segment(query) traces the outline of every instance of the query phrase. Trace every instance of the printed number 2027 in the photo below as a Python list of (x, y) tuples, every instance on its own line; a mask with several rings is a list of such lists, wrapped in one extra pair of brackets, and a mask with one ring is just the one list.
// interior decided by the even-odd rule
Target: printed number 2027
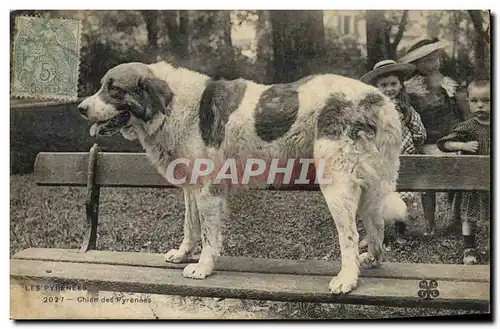
[(64, 298), (65, 297), (61, 297), (53, 296), (51, 297), (43, 297), (43, 302), (46, 303), (56, 303), (63, 302)]

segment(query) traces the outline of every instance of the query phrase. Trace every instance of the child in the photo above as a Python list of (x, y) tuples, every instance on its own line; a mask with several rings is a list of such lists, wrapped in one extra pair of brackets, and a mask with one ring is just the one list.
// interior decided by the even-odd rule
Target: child
[[(467, 92), (467, 99), (472, 117), (465, 121), (461, 122), (454, 127), (450, 134), (438, 140), (437, 145), (440, 150), (444, 152), (452, 152), (459, 151), (464, 155), (490, 155), (490, 82), (481, 80), (470, 82)], [(489, 192), (474, 192), (463, 193), (461, 202), (462, 220), (462, 231), (464, 242), (464, 253), (463, 260), (464, 264), (477, 264), (474, 236), (477, 220), (489, 220), (490, 204), (490, 197)]]
[[(420, 116), (410, 104), (403, 83), (408, 76), (413, 73), (416, 68), (413, 64), (403, 64), (397, 63), (393, 60), (384, 60), (375, 64), (374, 69), (363, 76), (360, 81), (373, 85), (394, 101), (399, 114), (402, 125), (402, 134), (403, 142), (401, 154), (416, 154), (419, 146), (423, 144), (427, 137), (426, 130), (422, 123)], [(407, 242), (405, 237), (406, 223), (406, 218), (400, 218), (395, 221), (396, 233), (396, 243), (402, 245)], [(400, 195), (407, 205), (414, 199), (414, 193), (408, 192), (401, 192)], [(360, 247), (367, 243), (362, 241)]]

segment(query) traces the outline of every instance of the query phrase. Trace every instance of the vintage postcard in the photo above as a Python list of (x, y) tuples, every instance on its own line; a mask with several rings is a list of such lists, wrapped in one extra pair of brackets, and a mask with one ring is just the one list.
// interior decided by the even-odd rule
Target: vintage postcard
[(418, 318), (491, 320), (491, 117), (491, 11), (486, 10), (14, 10), (10, 16), (10, 319), (295, 319), (324, 320)]

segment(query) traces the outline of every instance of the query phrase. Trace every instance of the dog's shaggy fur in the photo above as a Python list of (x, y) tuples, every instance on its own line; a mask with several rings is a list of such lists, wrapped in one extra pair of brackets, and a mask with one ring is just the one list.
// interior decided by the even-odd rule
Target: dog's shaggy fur
[[(228, 158), (234, 158), (240, 164), (250, 158), (287, 160), (309, 158), (326, 160), (324, 170), (331, 183), (320, 183), (320, 188), (336, 225), (341, 250), (342, 266), (340, 273), (331, 280), (329, 287), (332, 293), (347, 293), (357, 286), (360, 265), (376, 267), (383, 258), (384, 219), (406, 210), (393, 206), (398, 196), (394, 193), (398, 173), (401, 142), (401, 128), (396, 110), (392, 102), (375, 88), (353, 79), (330, 74), (314, 75), (289, 84), (264, 85), (243, 79), (214, 81), (207, 76), (162, 62), (153, 64), (131, 63), (119, 65), (107, 72), (102, 81), (102, 86), (96, 94), (84, 100), (79, 106), (81, 114), (94, 123), (92, 134), (120, 132), (128, 139), (138, 139), (160, 174), (165, 176), (168, 164), (178, 158), (198, 159), (210, 158), (219, 166)], [(185, 205), (184, 239), (178, 249), (170, 250), (166, 255), (166, 262), (180, 262), (186, 260), (197, 243), (201, 240), (202, 250), (198, 263), (187, 265), (183, 271), (184, 277), (202, 279), (211, 275), (222, 246), (221, 225), (229, 216), (227, 196), (232, 189), (246, 185), (214, 184), (213, 177), (205, 176), (190, 185), (192, 165), (177, 165), (175, 174), (188, 177), (186, 182), (179, 185), (184, 189)], [(369, 245), (367, 254), (358, 255), (358, 234), (355, 221), (356, 212), (360, 215), (368, 234)], [(266, 185), (265, 179), (253, 178), (249, 186)]]

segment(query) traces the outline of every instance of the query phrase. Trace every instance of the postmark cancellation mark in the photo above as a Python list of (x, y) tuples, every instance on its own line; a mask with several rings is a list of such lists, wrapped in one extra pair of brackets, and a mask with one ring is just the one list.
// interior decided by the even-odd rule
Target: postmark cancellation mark
[(77, 20), (19, 16), (15, 20), (16, 31), (13, 48), (13, 65), (11, 87), (11, 93), (13, 97), (27, 97), (41, 99), (76, 100), (78, 92), (78, 84), (80, 53), (81, 29), (81, 22)]

